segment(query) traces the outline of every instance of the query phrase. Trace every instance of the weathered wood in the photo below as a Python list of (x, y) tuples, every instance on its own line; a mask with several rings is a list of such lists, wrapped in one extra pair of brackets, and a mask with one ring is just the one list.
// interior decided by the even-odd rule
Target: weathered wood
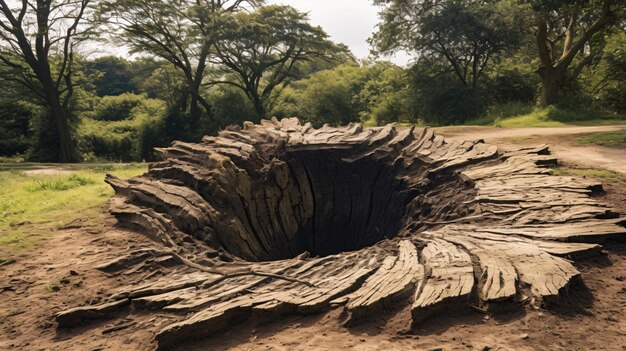
[[(625, 238), (626, 222), (593, 195), (602, 189), (599, 183), (572, 177), (554, 177), (549, 166), (558, 163), (545, 144), (503, 152), (481, 140), (448, 142), (427, 128), (389, 126), (367, 129), (356, 123), (343, 127), (301, 125), (297, 119), (270, 120), (228, 127), (217, 136), (204, 137), (200, 143), (174, 142), (171, 147), (157, 150), (164, 158), (143, 175), (125, 181), (109, 175), (106, 180), (117, 192), (110, 202), (110, 210), (120, 225), (141, 231), (154, 239), (154, 245), (130, 252), (96, 267), (105, 272), (122, 273), (141, 282), (115, 290), (104, 304), (76, 308), (57, 315), (59, 326), (77, 325), (90, 319), (112, 317), (116, 309), (132, 306), (133, 311), (166, 311), (172, 318), (154, 338), (161, 349), (228, 328), (233, 320), (257, 314), (277, 316), (292, 313), (315, 313), (337, 307), (345, 308), (349, 323), (400, 308), (410, 309), (414, 325), (439, 311), (454, 313), (468, 305), (487, 310), (495, 303), (541, 302), (558, 297), (580, 275), (570, 261), (601, 252), (598, 242)], [(145, 280), (135, 277), (144, 269), (158, 270), (159, 274), (151, 273)]]
[(352, 294), (345, 296), (348, 300), (346, 307), (350, 313), (350, 318), (361, 318), (373, 313), (385, 303), (412, 292), (416, 284), (420, 283), (424, 278), (424, 268), (418, 261), (418, 252), (414, 245), (408, 240), (402, 240), (399, 244), (399, 252), (398, 256), (390, 256), (386, 257), (381, 266), (371, 277), (369, 277), (361, 288)]
[(112, 318), (117, 310), (129, 304), (129, 300), (123, 299), (104, 304), (89, 306), (78, 307), (61, 312), (57, 314), (55, 319), (59, 327), (64, 328), (76, 326), (85, 323), (86, 321), (93, 320), (107, 319)]
[(472, 262), (468, 253), (458, 246), (444, 240), (436, 239), (429, 239), (427, 246), (421, 251), (421, 261), (426, 266), (427, 277), (418, 289), (415, 296), (415, 300), (412, 306), (412, 315), (414, 323), (419, 322), (443, 307), (452, 305), (465, 303), (474, 286), (474, 279)]

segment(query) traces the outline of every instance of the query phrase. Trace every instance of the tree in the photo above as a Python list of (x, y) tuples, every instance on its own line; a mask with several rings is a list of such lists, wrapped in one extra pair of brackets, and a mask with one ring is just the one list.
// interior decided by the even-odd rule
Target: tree
[(126, 60), (122, 58), (114, 56), (104, 56), (84, 63), (86, 74), (90, 76), (95, 92), (98, 96), (114, 96), (126, 93), (136, 93), (138, 90), (134, 83), (132, 82), (133, 74), (130, 63)]
[(62, 162), (74, 162), (80, 160), (73, 134), (70, 111), (74, 92), (74, 54), (76, 46), (88, 35), (89, 29), (81, 25), (91, 0), (23, 0), (19, 2), (19, 6), (13, 7), (7, 0), (0, 0), (0, 61), (7, 71), (3, 78), (21, 84), (29, 89), (41, 104), (46, 107), (58, 148), (58, 160)]
[(343, 45), (333, 43), (322, 29), (311, 25), (308, 20), (308, 15), (288, 6), (265, 6), (252, 13), (239, 13), (230, 17), (222, 27), (219, 39), (214, 44), (216, 58), (212, 62), (220, 66), (213, 74), (214, 78), (208, 85), (225, 84), (240, 88), (253, 105), (258, 117), (265, 117), (267, 111), (271, 110), (275, 98), (280, 90), (286, 86), (291, 80), (298, 77), (298, 65), (316, 60), (333, 61), (343, 61), (351, 58), (348, 49)]
[(580, 72), (581, 68), (593, 59), (589, 44), (594, 35), (604, 30), (619, 17), (616, 12), (621, 10), (616, 0), (530, 0), (530, 4), (534, 15), (534, 32), (538, 50), (539, 66), (537, 71), (541, 78), (542, 86), (539, 104), (544, 107), (550, 105), (555, 104), (559, 101), (560, 93), (566, 81), (568, 71), (577, 56), (587, 53), (586, 57), (582, 58), (572, 72)]
[(210, 103), (200, 95), (200, 89), (207, 66), (207, 60), (211, 54), (211, 49), (217, 38), (216, 34), (221, 17), (229, 13), (237, 12), (248, 7), (256, 7), (263, 0), (168, 0), (156, 2), (151, 0), (105, 0), (100, 7), (100, 17), (109, 27), (122, 44), (127, 45), (131, 48), (131, 53), (146, 53), (162, 59), (173, 65), (184, 76), (185, 88), (176, 108), (181, 112), (189, 112), (192, 120), (190, 123), (192, 128), (198, 123), (202, 107), (209, 118), (212, 114)]
[(479, 80), (491, 62), (517, 45), (520, 35), (519, 29), (514, 16), (507, 15), (508, 7), (490, 2), (427, 0), (374, 0), (374, 4), (384, 7), (380, 14), (381, 22), (378, 26), (378, 30), (370, 40), (375, 52), (382, 54), (389, 54), (402, 49), (415, 52), (420, 56), (437, 61), (447, 62), (448, 69), (452, 71), (462, 84), (474, 88), (478, 86)]
[(622, 30), (618, 30), (613, 33), (605, 35), (603, 48), (599, 55), (599, 59), (594, 60), (594, 64), (589, 66), (584, 72), (581, 79), (585, 92), (590, 95), (594, 102), (604, 108), (620, 113), (626, 112), (626, 94), (624, 94), (626, 87), (626, 33)]

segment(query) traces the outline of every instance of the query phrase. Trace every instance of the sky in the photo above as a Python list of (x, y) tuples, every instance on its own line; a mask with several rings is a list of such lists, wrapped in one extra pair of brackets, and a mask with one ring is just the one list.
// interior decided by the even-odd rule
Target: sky
[[(378, 22), (378, 8), (371, 3), (371, 0), (267, 0), (265, 4), (279, 4), (292, 6), (302, 12), (308, 13), (312, 24), (321, 26), (331, 37), (333, 41), (345, 44), (350, 48), (357, 58), (362, 59), (367, 57), (370, 51), (370, 47), (367, 40), (375, 29), (375, 27)], [(406, 65), (411, 57), (404, 53), (399, 53), (394, 57), (385, 58), (399, 65)]]

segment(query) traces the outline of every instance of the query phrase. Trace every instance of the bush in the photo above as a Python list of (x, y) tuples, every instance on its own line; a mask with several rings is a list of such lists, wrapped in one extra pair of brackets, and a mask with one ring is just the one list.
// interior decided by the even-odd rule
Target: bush
[(232, 124), (240, 124), (244, 121), (259, 121), (252, 105), (241, 90), (234, 88), (224, 88), (220, 87), (214, 89), (209, 96), (209, 102), (213, 108), (214, 118), (219, 125), (213, 126), (209, 125), (203, 128), (206, 132), (225, 127)]
[(148, 100), (145, 96), (128, 93), (117, 96), (106, 96), (102, 98), (97, 106), (96, 106), (93, 118), (97, 120), (108, 121), (118, 121), (130, 119), (132, 115), (131, 113), (133, 109), (139, 106)]
[(360, 121), (368, 125), (377, 125), (400, 121), (412, 121), (408, 108), (408, 81), (405, 71), (401, 68), (390, 63), (380, 62), (375, 64), (367, 64), (360, 66), (345, 64), (332, 69), (317, 72), (306, 79), (294, 82), (283, 93), (275, 108), (271, 112), (275, 117), (289, 117), (296, 116), (318, 127), (324, 124), (341, 125)]
[(107, 121), (85, 118), (79, 128), (79, 134), (83, 151), (87, 160), (102, 159), (127, 162), (133, 161), (154, 160), (153, 148), (159, 146), (166, 146), (169, 141), (165, 136), (165, 116), (166, 108), (164, 102), (156, 99), (145, 99), (132, 109), (127, 119), (116, 121)]
[(429, 61), (418, 61), (411, 69), (411, 108), (423, 121), (433, 125), (446, 125), (461, 124), (470, 119), (484, 115), (487, 103), (483, 97), (485, 93), (481, 87), (466, 86), (455, 76), (451, 72), (435, 67)]
[(529, 104), (534, 103), (536, 88), (538, 83), (532, 72), (523, 72), (518, 69), (514, 69), (505, 68), (503, 69), (498, 69), (496, 73), (487, 81), (487, 87), (492, 99), (495, 104), (505, 104), (511, 102), (519, 102)]
[(0, 105), (0, 156), (13, 156), (17, 154), (23, 154), (28, 150), (31, 145), (31, 133), (29, 124), (34, 111), (26, 105), (19, 102), (11, 101), (3, 101)]

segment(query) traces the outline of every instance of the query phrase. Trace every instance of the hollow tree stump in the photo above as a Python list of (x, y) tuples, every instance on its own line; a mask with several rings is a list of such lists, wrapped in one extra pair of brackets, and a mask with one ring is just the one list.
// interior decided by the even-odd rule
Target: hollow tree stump
[(489, 308), (491, 303), (540, 303), (557, 297), (580, 274), (570, 260), (599, 250), (598, 242), (626, 234), (625, 222), (607, 206), (589, 195), (602, 189), (599, 183), (568, 177), (551, 176), (547, 166), (557, 163), (545, 145), (504, 153), (483, 141), (448, 142), (428, 129), (387, 127), (364, 129), (359, 123), (337, 128), (325, 126), (318, 130), (293, 118), (232, 127), (197, 144), (177, 142), (161, 151), (164, 161), (152, 165), (146, 174), (125, 181), (109, 175), (106, 180), (117, 192), (109, 207), (120, 225), (146, 233), (154, 239), (154, 247), (137, 250), (97, 268), (112, 274), (150, 263), (167, 272), (165, 276), (144, 282), (141, 286), (123, 287), (102, 305), (79, 307), (58, 314), (57, 321), (62, 328), (105, 316), (111, 309), (155, 310), (180, 317), (157, 333), (155, 340), (162, 349), (193, 338), (202, 337), (228, 325), (232, 319), (257, 314), (313, 313), (343, 307), (350, 322), (357, 322), (391, 305), (407, 304), (415, 324), (449, 306)]

